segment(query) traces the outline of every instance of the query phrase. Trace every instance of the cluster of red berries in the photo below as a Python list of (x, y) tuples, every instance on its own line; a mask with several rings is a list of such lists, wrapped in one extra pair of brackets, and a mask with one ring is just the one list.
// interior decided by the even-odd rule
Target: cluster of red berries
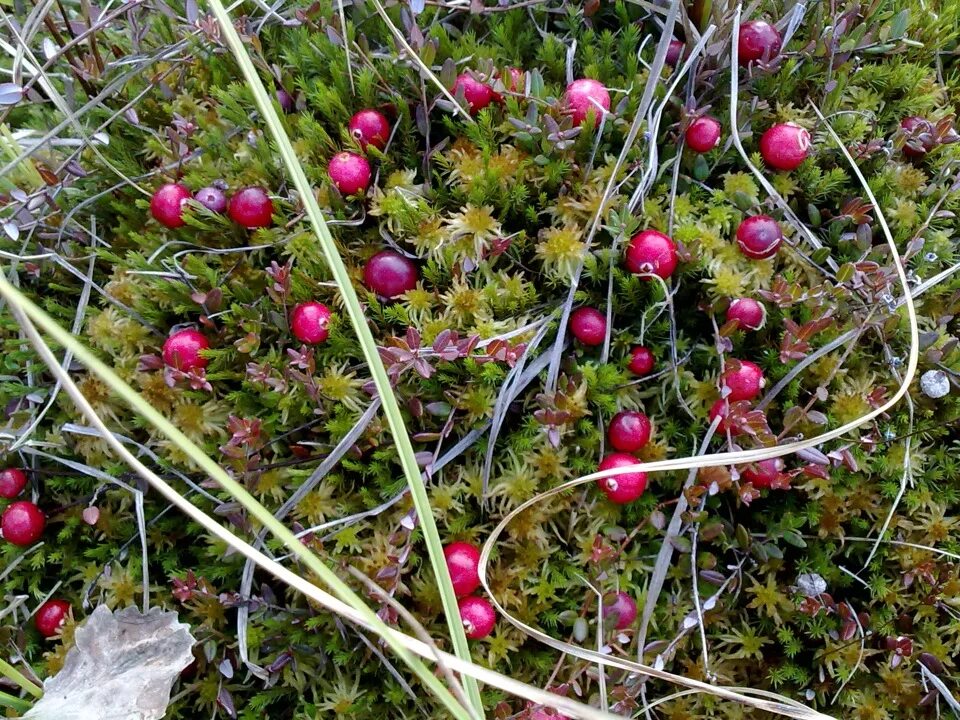
[(193, 193), (184, 185), (179, 183), (167, 183), (156, 189), (151, 198), (150, 209), (154, 218), (163, 225), (169, 228), (178, 228), (184, 225), (183, 213), (189, 201), (196, 201), (212, 212), (219, 213), (226, 211), (228, 216), (240, 226), (250, 229), (266, 227), (272, 225), (273, 203), (266, 191), (260, 187), (246, 187), (233, 194), (228, 200), (223, 190), (215, 185), (207, 186)]
[(471, 639), (479, 639), (487, 636), (493, 631), (496, 621), (496, 611), (489, 601), (473, 594), (480, 586), (479, 568), (480, 552), (476, 546), (466, 542), (454, 542), (444, 547), (444, 555), (455, 593), (459, 599), (458, 606), (466, 636)]

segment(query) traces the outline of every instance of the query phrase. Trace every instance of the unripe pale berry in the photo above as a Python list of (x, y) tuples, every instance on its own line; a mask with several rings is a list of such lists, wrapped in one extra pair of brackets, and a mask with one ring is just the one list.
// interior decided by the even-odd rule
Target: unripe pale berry
[(731, 402), (743, 400), (752, 400), (758, 396), (765, 384), (765, 380), (761, 368), (753, 362), (746, 360), (741, 360), (730, 363), (721, 377), (722, 382), (731, 390), (726, 399)]
[(627, 247), (625, 264), (629, 271), (636, 274), (647, 273), (653, 273), (664, 279), (670, 277), (676, 268), (678, 261), (677, 247), (674, 241), (668, 236), (654, 229), (647, 229), (632, 237)]
[(318, 302), (312, 301), (299, 304), (291, 311), (290, 322), (290, 328), (296, 338), (305, 344), (317, 344), (326, 340), (329, 334), (328, 328), (331, 317), (331, 312), (328, 307)]
[(206, 367), (209, 360), (200, 355), (201, 351), (209, 348), (209, 342), (203, 334), (194, 329), (183, 329), (168, 337), (163, 346), (162, 355), (165, 365), (185, 372)]
[(653, 370), (655, 363), (655, 359), (651, 351), (646, 346), (635, 346), (630, 352), (628, 368), (634, 375), (643, 376), (648, 374)]
[(373, 109), (364, 109), (354, 114), (349, 121), (348, 129), (352, 137), (356, 139), (362, 149), (366, 150), (369, 144), (381, 151), (385, 147), (390, 134), (391, 128), (389, 121), (382, 113)]
[(743, 23), (740, 28), (738, 39), (738, 59), (740, 65), (746, 65), (753, 61), (764, 59), (771, 60), (779, 55), (782, 44), (782, 39), (778, 30), (772, 25), (762, 20), (753, 20)]
[(475, 591), (480, 585), (479, 570), (480, 552), (478, 548), (470, 543), (458, 541), (444, 546), (444, 555), (455, 593), (459, 598), (468, 595)]
[[(647, 473), (641, 472), (628, 472), (605, 478), (598, 479), (597, 484), (606, 495), (608, 499), (617, 504), (626, 504), (639, 498), (643, 493), (647, 484)], [(627, 454), (618, 452), (607, 455), (598, 466), (599, 472), (638, 464), (637, 459)]]
[(649, 418), (643, 413), (632, 411), (623, 411), (616, 414), (610, 421), (607, 432), (607, 436), (611, 446), (616, 450), (628, 453), (635, 453), (646, 445), (650, 440), (652, 428)]
[(807, 158), (811, 142), (810, 133), (804, 128), (794, 123), (789, 122), (771, 126), (761, 137), (759, 144), (760, 153), (766, 165), (776, 170), (787, 171), (795, 169)]
[(756, 215), (744, 219), (740, 224), (736, 233), (738, 247), (747, 258), (760, 260), (767, 259), (774, 256), (782, 244), (783, 238), (782, 230), (776, 220), (766, 215)]
[(765, 489), (770, 488), (777, 479), (784, 468), (784, 461), (780, 458), (774, 458), (757, 462), (744, 467), (740, 469), (741, 477), (751, 483), (758, 489)]
[(570, 330), (576, 339), (585, 345), (592, 346), (598, 346), (604, 342), (607, 324), (605, 315), (595, 308), (589, 307), (581, 307), (571, 313), (569, 321)]
[(42, 535), (46, 523), (46, 519), (43, 513), (34, 503), (27, 501), (18, 501), (9, 505), (0, 517), (0, 528), (4, 539), (15, 545), (22, 546), (27, 546), (37, 541)]
[(248, 187), (240, 190), (231, 197), (228, 206), (228, 215), (235, 222), (243, 227), (250, 229), (266, 227), (272, 225), (273, 203), (266, 191), (260, 187)]
[(364, 281), (367, 286), (378, 295), (388, 298), (394, 298), (416, 287), (419, 277), (416, 265), (409, 259), (392, 250), (384, 250), (371, 257), (364, 268)]
[(469, 639), (480, 639), (489, 635), (494, 629), (496, 622), (496, 612), (491, 603), (482, 597), (470, 596), (461, 599), (458, 604), (459, 611), (466, 635)]
[(474, 115), (487, 106), (496, 99), (496, 94), (490, 86), (478, 80), (468, 73), (462, 73), (457, 78), (452, 90), (454, 95), (462, 88), (464, 98), (468, 104), (470, 114)]
[(184, 205), (192, 196), (190, 190), (183, 185), (175, 183), (170, 183), (157, 188), (151, 197), (150, 210), (154, 218), (163, 225), (169, 228), (177, 228), (184, 225), (183, 215)]
[(346, 151), (338, 153), (332, 157), (328, 164), (328, 174), (331, 180), (341, 194), (345, 196), (355, 195), (365, 192), (369, 186), (372, 173), (370, 164), (366, 158), (356, 153)]
[(637, 605), (633, 598), (625, 592), (619, 591), (620, 592), (608, 593), (604, 596), (603, 603), (603, 616), (605, 620), (608, 618), (617, 620), (614, 626), (616, 630), (624, 630), (631, 626), (635, 620), (637, 615)]
[(0, 498), (11, 499), (15, 497), (21, 493), (27, 484), (27, 478), (23, 470), (16, 468), (8, 468), (0, 471)]
[(759, 330), (764, 326), (766, 318), (766, 310), (764, 305), (758, 301), (752, 298), (739, 298), (733, 300), (728, 307), (726, 314), (727, 323), (735, 319), (738, 323), (740, 328), (748, 330)]
[(217, 213), (223, 213), (227, 207), (227, 199), (225, 194), (221, 189), (211, 186), (207, 186), (197, 191), (194, 195), (194, 199), (210, 211)]
[(568, 85), (563, 100), (566, 111), (570, 113), (574, 126), (580, 126), (592, 110), (598, 122), (603, 112), (609, 111), (611, 103), (610, 96), (605, 86), (595, 79), (582, 78), (574, 81)]
[(720, 143), (722, 132), (721, 124), (711, 116), (702, 116), (692, 121), (685, 132), (685, 142), (690, 149), (698, 153), (707, 153)]
[(65, 623), (72, 607), (67, 601), (60, 599), (53, 599), (44, 603), (37, 611), (34, 616), (34, 621), (36, 629), (46, 638), (53, 637), (59, 633), (60, 629)]

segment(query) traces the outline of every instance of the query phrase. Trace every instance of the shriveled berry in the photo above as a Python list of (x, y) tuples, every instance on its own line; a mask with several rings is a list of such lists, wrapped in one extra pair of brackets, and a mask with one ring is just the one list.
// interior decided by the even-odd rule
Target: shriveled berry
[(569, 327), (575, 338), (585, 345), (592, 346), (598, 346), (604, 342), (607, 324), (605, 315), (595, 308), (589, 307), (581, 307), (571, 313), (569, 321)]
[(794, 123), (789, 122), (775, 125), (762, 134), (759, 144), (760, 152), (765, 164), (776, 170), (789, 171), (795, 169), (807, 158), (811, 142), (810, 133), (804, 128)]
[(11, 499), (15, 497), (21, 493), (27, 484), (27, 477), (23, 470), (16, 468), (8, 468), (0, 471), (0, 498)]
[(751, 483), (758, 489), (766, 489), (771, 487), (780, 475), (784, 468), (784, 461), (780, 458), (774, 458), (757, 462), (746, 466), (740, 469), (741, 477)]
[(607, 432), (608, 439), (612, 447), (619, 451), (634, 453), (644, 447), (650, 440), (652, 428), (649, 418), (643, 413), (632, 411), (623, 411), (616, 414), (610, 421)]
[(625, 264), (629, 271), (636, 274), (642, 274), (653, 273), (664, 279), (670, 277), (676, 268), (678, 261), (677, 247), (674, 241), (668, 236), (654, 229), (647, 229), (632, 237), (627, 247)]
[(630, 352), (628, 368), (632, 373), (641, 376), (647, 375), (653, 370), (655, 363), (655, 359), (651, 351), (646, 346), (635, 346)]
[(0, 529), (4, 539), (15, 545), (26, 546), (36, 542), (42, 535), (46, 522), (44, 514), (34, 503), (27, 501), (17, 501), (7, 507), (0, 518)]
[(727, 401), (752, 400), (758, 396), (765, 384), (764, 376), (761, 368), (753, 362), (746, 360), (731, 360), (720, 379), (729, 388), (730, 393), (727, 397)]
[(738, 436), (742, 432), (739, 427), (730, 424), (728, 428), (727, 418), (729, 414), (729, 401), (721, 399), (713, 404), (709, 412), (708, 416), (711, 423), (718, 417), (721, 419), (716, 428), (716, 434), (720, 435), (724, 435), (728, 434), (732, 437)]
[(466, 542), (459, 541), (448, 544), (444, 548), (444, 555), (455, 593), (459, 598), (468, 595), (476, 590), (480, 585), (479, 571), (480, 551), (476, 546)]
[(341, 194), (347, 196), (359, 194), (365, 192), (369, 186), (372, 173), (370, 164), (365, 157), (355, 153), (345, 151), (334, 155), (328, 163), (328, 174), (331, 180)]
[(779, 223), (771, 217), (764, 215), (756, 215), (744, 219), (740, 224), (736, 233), (737, 243), (742, 253), (748, 258), (761, 260), (773, 257), (777, 252), (783, 241), (783, 235)]
[[(614, 476), (598, 479), (597, 484), (611, 502), (624, 505), (641, 497), (647, 485), (647, 473), (640, 471), (622, 473)], [(603, 471), (630, 466), (638, 463), (637, 458), (624, 453), (618, 452), (610, 454), (603, 458), (598, 467), (598, 471)]]
[(331, 317), (331, 312), (327, 306), (319, 302), (312, 301), (299, 304), (291, 311), (290, 322), (291, 330), (296, 338), (306, 344), (317, 344), (326, 340), (329, 334), (328, 328)]
[(227, 207), (227, 199), (225, 194), (221, 189), (211, 186), (207, 186), (197, 191), (194, 195), (194, 199), (210, 211), (217, 213), (223, 213)]
[(721, 123), (711, 116), (702, 116), (694, 120), (688, 127), (685, 133), (686, 145), (696, 153), (707, 153), (719, 144), (722, 133)]
[(69, 615), (71, 608), (70, 604), (66, 601), (61, 599), (52, 599), (44, 603), (37, 611), (34, 616), (35, 628), (46, 638), (54, 637), (58, 634), (61, 628), (65, 623)]
[(778, 56), (782, 45), (782, 38), (779, 32), (773, 25), (762, 20), (753, 20), (741, 24), (738, 39), (738, 56), (740, 65), (746, 65), (753, 61), (764, 59), (769, 61)]
[(248, 229), (267, 227), (272, 225), (273, 203), (266, 191), (260, 187), (248, 187), (240, 190), (231, 197), (228, 208), (228, 215), (234, 222)]
[(935, 128), (932, 122), (918, 116), (910, 116), (902, 119), (900, 125), (907, 135), (907, 140), (902, 149), (904, 154), (913, 158), (921, 157), (936, 147)]
[(168, 337), (163, 346), (162, 355), (165, 365), (185, 372), (206, 367), (209, 361), (199, 353), (209, 348), (209, 342), (203, 334), (194, 329), (183, 329)]
[(483, 598), (475, 596), (470, 596), (461, 599), (458, 604), (459, 611), (467, 638), (474, 640), (486, 637), (493, 631), (496, 623), (496, 611), (490, 602)]
[(151, 198), (150, 207), (151, 213), (156, 220), (168, 228), (177, 228), (184, 225), (183, 215), (184, 205), (192, 196), (190, 190), (183, 185), (175, 183), (168, 183), (155, 190)]
[(599, 123), (599, 119), (605, 111), (609, 111), (611, 104), (610, 96), (605, 86), (597, 80), (587, 78), (583, 78), (574, 81), (568, 85), (564, 97), (564, 109), (571, 115), (573, 126), (580, 126), (591, 111)]
[(764, 326), (766, 318), (766, 310), (764, 305), (758, 301), (752, 298), (739, 298), (733, 300), (728, 307), (726, 314), (727, 323), (735, 319), (739, 323), (740, 328), (748, 330), (759, 330)]
[(606, 594), (603, 599), (603, 616), (605, 620), (610, 619), (616, 621), (614, 626), (616, 630), (624, 630), (631, 626), (635, 620), (637, 615), (637, 605), (634, 599), (629, 595), (623, 591), (619, 591)]
[(685, 49), (685, 43), (677, 39), (672, 39), (669, 44), (665, 58), (666, 64), (672, 67), (675, 67), (683, 57)]
[(382, 113), (373, 109), (365, 109), (357, 112), (351, 118), (348, 125), (348, 129), (352, 137), (356, 139), (362, 149), (366, 150), (369, 144), (381, 151), (385, 147), (390, 134), (391, 128), (389, 121)]
[(419, 277), (416, 265), (409, 259), (392, 250), (384, 250), (371, 257), (364, 268), (364, 281), (367, 286), (378, 295), (388, 298), (394, 298), (416, 287)]
[(470, 114), (474, 115), (487, 106), (496, 99), (496, 94), (492, 88), (474, 77), (470, 74), (465, 72), (461, 74), (457, 77), (452, 91), (456, 95), (459, 90), (462, 89), (464, 98), (468, 104)]

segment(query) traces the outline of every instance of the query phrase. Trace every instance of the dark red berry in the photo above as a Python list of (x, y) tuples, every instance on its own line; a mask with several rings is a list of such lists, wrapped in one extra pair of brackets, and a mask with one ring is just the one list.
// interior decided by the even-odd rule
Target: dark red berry
[(722, 133), (721, 125), (717, 120), (709, 116), (702, 116), (694, 120), (688, 127), (685, 134), (685, 140), (688, 147), (696, 153), (707, 153), (719, 144)]
[(296, 338), (305, 344), (317, 344), (326, 340), (329, 334), (328, 328), (331, 317), (330, 309), (322, 303), (312, 301), (299, 304), (291, 311), (290, 322), (291, 330)]
[(458, 607), (467, 638), (474, 640), (486, 637), (493, 631), (496, 623), (496, 612), (492, 605), (486, 599), (475, 596), (470, 596), (459, 600)]
[(295, 98), (286, 90), (281, 88), (276, 91), (276, 97), (279, 105), (284, 113), (292, 113), (295, 109)]
[(352, 137), (356, 139), (362, 149), (366, 150), (369, 144), (381, 151), (385, 147), (390, 134), (391, 128), (389, 121), (382, 113), (373, 109), (364, 109), (354, 114), (349, 121), (348, 129)]
[(647, 229), (632, 237), (626, 251), (626, 266), (629, 271), (636, 274), (644, 274), (653, 273), (664, 279), (670, 277), (676, 268), (678, 261), (677, 246), (670, 237), (654, 229)]
[(332, 157), (328, 164), (328, 174), (331, 180), (341, 194), (347, 196), (355, 195), (365, 192), (369, 186), (372, 173), (370, 164), (366, 158), (356, 153), (348, 152), (340, 152)]
[(783, 235), (779, 224), (771, 217), (764, 215), (756, 215), (744, 219), (739, 226), (736, 233), (737, 243), (742, 253), (748, 258), (760, 260), (772, 257), (776, 254), (783, 241)]
[[(725, 436), (728, 432), (728, 423), (726, 422), (729, 412), (729, 402), (723, 399), (720, 399), (714, 403), (709, 412), (708, 416), (711, 423), (718, 417), (721, 419), (716, 428), (716, 434)], [(740, 435), (741, 431), (739, 427), (731, 425), (729, 428), (729, 436), (734, 437)]]
[(808, 155), (811, 142), (810, 133), (805, 129), (794, 123), (788, 123), (773, 125), (761, 137), (759, 145), (761, 155), (765, 163), (770, 167), (777, 170), (788, 171), (795, 169), (805, 160)]
[(200, 355), (201, 351), (209, 348), (209, 342), (203, 334), (194, 329), (185, 329), (172, 334), (164, 343), (162, 351), (163, 360), (167, 366), (186, 372), (206, 367), (209, 361)]
[(685, 49), (685, 43), (677, 39), (672, 39), (669, 43), (665, 59), (666, 64), (672, 67), (675, 67), (683, 57)]
[(258, 187), (249, 187), (240, 190), (232, 196), (229, 202), (228, 215), (234, 222), (248, 229), (267, 227), (272, 224), (273, 204), (265, 189)]
[(603, 616), (605, 620), (608, 619), (615, 620), (615, 630), (624, 630), (631, 626), (635, 620), (637, 615), (637, 605), (633, 598), (625, 592), (619, 591), (620, 592), (608, 593), (603, 597)]
[(651, 351), (644, 346), (635, 346), (631, 351), (629, 359), (628, 369), (633, 373), (639, 376), (643, 376), (648, 374), (653, 370), (655, 363), (654, 357)]
[(444, 546), (444, 554), (454, 590), (457, 597), (463, 597), (475, 591), (480, 585), (479, 570), (480, 552), (478, 548), (470, 543), (458, 541)]
[(194, 195), (194, 199), (210, 211), (217, 213), (223, 213), (227, 207), (227, 199), (225, 194), (221, 189), (212, 186), (208, 186), (197, 191)]
[(764, 305), (758, 301), (751, 298), (739, 298), (732, 301), (727, 309), (726, 318), (727, 322), (734, 320), (738, 322), (740, 328), (748, 330), (759, 330), (764, 326), (766, 317), (766, 310)]
[(738, 56), (740, 65), (746, 65), (753, 61), (764, 59), (768, 61), (778, 56), (782, 45), (782, 39), (778, 30), (772, 25), (762, 20), (754, 20), (741, 24), (738, 40)]
[(367, 286), (378, 295), (388, 298), (394, 298), (416, 287), (419, 277), (416, 265), (409, 259), (392, 250), (384, 250), (371, 257), (364, 268), (364, 281)]
[(478, 80), (468, 73), (462, 73), (457, 78), (452, 90), (455, 96), (461, 88), (463, 91), (463, 96), (468, 104), (470, 114), (474, 115), (495, 100), (496, 94), (490, 86)]
[[(628, 472), (605, 478), (598, 479), (597, 483), (600, 488), (612, 502), (619, 504), (629, 503), (639, 498), (643, 493), (647, 484), (647, 474), (641, 471)], [(598, 466), (599, 472), (639, 464), (636, 458), (627, 454), (618, 452), (607, 455)]]
[(921, 157), (934, 148), (937, 143), (934, 135), (935, 129), (933, 123), (919, 116), (911, 116), (903, 119), (900, 125), (907, 135), (907, 140), (903, 147), (903, 153), (909, 157), (916, 158)]
[(11, 499), (15, 497), (21, 493), (27, 484), (27, 478), (23, 470), (16, 468), (8, 468), (0, 471), (0, 498)]
[(580, 307), (570, 315), (569, 324), (570, 329), (575, 338), (585, 345), (596, 346), (604, 342), (607, 324), (605, 315), (595, 308), (589, 307)]
[(185, 202), (192, 197), (189, 189), (180, 184), (170, 183), (162, 186), (155, 190), (151, 199), (150, 208), (153, 217), (163, 225), (169, 228), (177, 228), (184, 225), (183, 212)]
[(0, 518), (0, 530), (7, 541), (17, 546), (27, 546), (37, 541), (42, 535), (46, 522), (44, 514), (34, 503), (27, 501), (17, 501), (7, 507)]
[(652, 428), (649, 419), (645, 414), (634, 411), (623, 411), (618, 413), (611, 419), (607, 432), (608, 439), (612, 447), (617, 450), (629, 453), (635, 453), (646, 445), (650, 440)]
[(574, 126), (580, 126), (592, 110), (598, 122), (604, 111), (609, 111), (611, 104), (610, 96), (605, 86), (595, 79), (582, 78), (574, 81), (568, 85), (563, 100), (565, 109), (571, 116)]
[(766, 489), (771, 487), (779, 477), (784, 467), (784, 462), (781, 457), (772, 459), (764, 460), (751, 464), (740, 469), (740, 473), (742, 478), (753, 484), (757, 489)]
[(758, 396), (765, 384), (764, 376), (761, 368), (753, 362), (745, 360), (731, 360), (720, 379), (730, 390), (727, 400), (731, 402), (743, 400), (752, 400)]
[(50, 638), (56, 636), (68, 618), (71, 608), (70, 604), (67, 601), (59, 599), (54, 599), (46, 602), (38, 609), (34, 616), (34, 621), (36, 629), (46, 638)]

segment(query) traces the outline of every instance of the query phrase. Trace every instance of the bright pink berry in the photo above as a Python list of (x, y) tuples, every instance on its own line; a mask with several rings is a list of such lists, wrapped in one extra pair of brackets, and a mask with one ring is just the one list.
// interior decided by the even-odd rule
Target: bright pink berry
[(162, 354), (164, 362), (168, 366), (185, 372), (206, 367), (208, 363), (208, 359), (201, 356), (200, 351), (210, 348), (209, 342), (203, 334), (194, 329), (185, 329), (177, 332), (167, 338), (163, 345)]
[[(729, 404), (727, 400), (720, 399), (714, 403), (709, 412), (708, 416), (711, 423), (718, 417), (721, 418), (716, 430), (716, 434), (725, 436), (728, 432), (728, 423), (726, 422), (729, 412)], [(734, 437), (740, 435), (742, 431), (736, 426), (729, 426), (729, 436)]]
[(228, 209), (228, 215), (234, 222), (248, 229), (267, 227), (272, 224), (273, 204), (265, 189), (258, 187), (248, 187), (240, 190), (230, 198)]
[(620, 591), (613, 593), (608, 593), (604, 596), (602, 612), (604, 619), (610, 618), (616, 620), (615, 630), (624, 630), (631, 626), (635, 620), (637, 615), (637, 605), (633, 598), (625, 592)]
[(736, 233), (737, 243), (742, 253), (748, 258), (760, 260), (772, 257), (776, 254), (783, 241), (782, 231), (777, 221), (767, 215), (756, 215), (744, 219), (740, 224)]
[(501, 76), (502, 80), (507, 91), (517, 93), (523, 92), (525, 88), (524, 71), (516, 67), (507, 67), (504, 75)]
[(677, 39), (673, 39), (669, 43), (665, 59), (666, 64), (674, 68), (681, 60), (685, 50), (685, 43)]
[(762, 20), (754, 20), (741, 24), (738, 40), (738, 53), (740, 65), (746, 65), (753, 61), (762, 59), (771, 60), (780, 54), (782, 39), (779, 31), (772, 25)]
[(353, 115), (349, 122), (348, 128), (350, 133), (358, 142), (361, 148), (365, 150), (369, 144), (380, 150), (384, 148), (390, 135), (391, 127), (387, 118), (377, 110), (371, 109), (363, 109)]
[(602, 344), (605, 339), (607, 324), (605, 315), (595, 308), (589, 307), (580, 307), (570, 315), (569, 324), (570, 329), (575, 338), (585, 345), (594, 346)]
[(392, 250), (384, 250), (371, 257), (364, 268), (364, 281), (367, 286), (378, 295), (388, 298), (393, 298), (415, 288), (419, 279), (419, 275), (416, 265), (409, 259)]
[(651, 351), (646, 346), (635, 346), (631, 351), (629, 358), (628, 369), (633, 373), (639, 376), (643, 376), (649, 374), (653, 369), (655, 364), (655, 360)]
[(649, 419), (645, 414), (634, 411), (623, 411), (616, 414), (610, 421), (607, 432), (608, 439), (612, 447), (619, 451), (630, 453), (635, 453), (647, 444), (650, 440), (652, 428)]
[(183, 185), (175, 183), (168, 183), (155, 190), (151, 199), (150, 208), (153, 217), (163, 225), (169, 228), (178, 228), (185, 224), (182, 216), (185, 202), (192, 197), (189, 189)]
[(784, 466), (784, 461), (780, 458), (774, 458), (757, 462), (744, 467), (740, 469), (740, 473), (743, 478), (753, 484), (755, 488), (762, 489), (770, 488), (777, 479), (783, 470)]
[(328, 328), (331, 317), (331, 312), (327, 306), (318, 302), (311, 301), (299, 304), (291, 311), (290, 326), (295, 337), (303, 343), (312, 344), (317, 344), (326, 340), (329, 334)]
[(924, 118), (917, 116), (912, 116), (902, 119), (900, 125), (909, 137), (903, 147), (903, 153), (909, 157), (916, 158), (921, 157), (931, 150), (936, 146), (936, 140), (934, 136), (934, 124)]
[(59, 599), (54, 599), (46, 602), (38, 609), (34, 616), (35, 628), (46, 638), (54, 637), (65, 623), (72, 607), (67, 601)]
[(720, 123), (711, 116), (702, 116), (694, 120), (688, 127), (685, 134), (685, 139), (687, 146), (696, 153), (706, 153), (716, 147), (720, 142), (722, 131)]
[(369, 186), (372, 172), (370, 164), (365, 157), (355, 153), (345, 151), (334, 155), (328, 163), (328, 174), (331, 180), (341, 194), (345, 196), (355, 195), (365, 192)]
[(730, 361), (721, 378), (722, 382), (731, 390), (726, 399), (731, 402), (743, 400), (752, 400), (758, 396), (765, 384), (764, 376), (761, 368), (753, 362), (745, 360)]
[(279, 105), (284, 113), (290, 113), (294, 111), (295, 107), (295, 99), (286, 89), (281, 88), (276, 91), (276, 97)]
[(458, 604), (460, 614), (467, 638), (474, 640), (486, 637), (493, 631), (496, 623), (496, 612), (491, 603), (483, 598), (475, 596), (461, 598)]
[(46, 521), (44, 514), (34, 503), (27, 501), (17, 501), (7, 507), (0, 518), (0, 529), (4, 538), (10, 543), (20, 546), (27, 546), (37, 541), (41, 536), (45, 527)]
[(726, 314), (727, 323), (733, 320), (738, 320), (739, 327), (748, 330), (759, 330), (764, 326), (766, 318), (766, 310), (764, 305), (755, 299), (749, 298), (739, 298), (733, 300), (728, 307)]
[(777, 170), (788, 171), (795, 169), (807, 158), (811, 142), (810, 132), (794, 123), (789, 122), (771, 126), (761, 137), (759, 145), (761, 155), (765, 163), (770, 167)]
[(464, 99), (468, 102), (469, 111), (472, 116), (487, 106), (496, 99), (496, 94), (490, 86), (476, 79), (470, 74), (465, 72), (459, 75), (452, 90), (455, 95), (462, 87)]
[(480, 586), (479, 570), (480, 552), (476, 546), (466, 542), (458, 541), (444, 546), (444, 554), (454, 590), (457, 597), (463, 597), (472, 593)]
[(635, 235), (631, 239), (626, 251), (626, 266), (629, 271), (636, 274), (647, 273), (653, 273), (664, 279), (670, 277), (676, 268), (678, 261), (677, 246), (670, 237), (654, 229), (647, 229)]
[[(642, 495), (647, 485), (647, 474), (643, 471), (622, 473), (611, 477), (598, 479), (597, 483), (600, 488), (613, 503), (624, 504), (634, 501)], [(624, 453), (618, 452), (607, 455), (598, 466), (599, 472), (638, 464), (637, 458)]]
[(197, 191), (194, 195), (194, 199), (210, 211), (217, 213), (223, 213), (227, 207), (227, 201), (225, 193), (219, 188), (212, 186), (207, 186)]
[(529, 720), (571, 720), (568, 716), (564, 715), (555, 709), (542, 706), (531, 709), (529, 716)]
[(563, 100), (565, 109), (571, 116), (574, 126), (580, 126), (586, 118), (588, 114), (592, 111), (598, 122), (603, 111), (609, 111), (611, 104), (610, 96), (605, 86), (597, 80), (583, 78), (574, 81), (568, 85)]
[(27, 484), (27, 478), (23, 470), (16, 468), (8, 468), (0, 471), (0, 498), (11, 499), (15, 497), (21, 493)]

